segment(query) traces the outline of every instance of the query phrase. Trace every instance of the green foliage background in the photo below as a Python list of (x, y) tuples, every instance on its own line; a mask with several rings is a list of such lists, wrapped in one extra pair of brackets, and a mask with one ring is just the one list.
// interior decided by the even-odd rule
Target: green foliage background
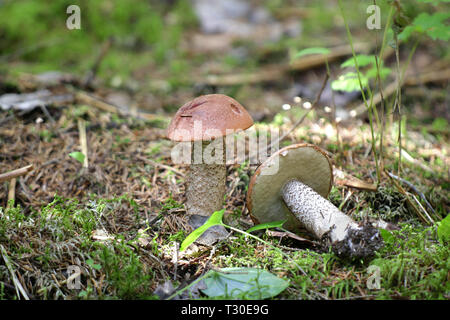
[[(97, 55), (101, 44), (109, 38), (113, 38), (114, 48), (105, 58), (100, 71), (109, 74), (121, 73), (125, 69), (147, 62), (161, 63), (176, 57), (179, 53), (177, 49), (182, 32), (190, 26), (195, 25), (196, 19), (187, 0), (176, 1), (170, 8), (170, 16), (167, 15), (169, 8), (166, 2), (133, 0), (127, 1), (110, 0), (94, 1), (70, 1), (20, 0), (22, 1), (0, 1), (0, 56), (5, 58), (18, 57), (25, 63), (38, 63), (36, 71), (50, 70), (87, 70)], [(81, 30), (69, 30), (66, 26), (66, 21), (69, 16), (66, 12), (67, 7), (73, 4), (79, 5), (81, 12)], [(149, 50), (150, 54), (137, 61), (129, 57), (130, 52), (141, 52)]]

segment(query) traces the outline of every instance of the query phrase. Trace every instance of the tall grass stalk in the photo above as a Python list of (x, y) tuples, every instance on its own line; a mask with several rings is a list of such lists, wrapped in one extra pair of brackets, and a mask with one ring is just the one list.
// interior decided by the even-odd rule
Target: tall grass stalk
[[(368, 85), (368, 93), (370, 97), (370, 106), (367, 100), (362, 83), (361, 78), (361, 74), (356, 57), (356, 51), (355, 53), (352, 37), (347, 20), (345, 16), (342, 4), (342, 0), (339, 0), (338, 2), (341, 14), (343, 18), (347, 34), (355, 64), (356, 72), (357, 72), (360, 89), (364, 103), (368, 112), (370, 128), (371, 130), (371, 140), (372, 150), (374, 157), (376, 167), (377, 179), (377, 186), (381, 180), (381, 175), (376, 147), (376, 142), (373, 121), (373, 95)], [(378, 116), (377, 118), (378, 122), (379, 120)]]

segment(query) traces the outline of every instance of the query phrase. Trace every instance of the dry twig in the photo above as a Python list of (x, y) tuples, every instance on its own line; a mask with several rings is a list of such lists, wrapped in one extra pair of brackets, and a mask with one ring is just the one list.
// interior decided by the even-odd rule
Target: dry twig
[(81, 150), (85, 157), (84, 158), (83, 166), (84, 168), (88, 169), (89, 164), (88, 157), (88, 153), (87, 138), (85, 121), (82, 119), (78, 119), (78, 124), (79, 134), (80, 144)]
[(15, 199), (16, 180), (16, 178), (14, 178), (10, 180), (9, 190), (8, 195), (8, 201), (7, 208), (10, 208), (12, 202), (13, 203)]
[(24, 175), (33, 170), (33, 165), (30, 165), (23, 167), (0, 175), (0, 182), (2, 182), (10, 180), (20, 176)]

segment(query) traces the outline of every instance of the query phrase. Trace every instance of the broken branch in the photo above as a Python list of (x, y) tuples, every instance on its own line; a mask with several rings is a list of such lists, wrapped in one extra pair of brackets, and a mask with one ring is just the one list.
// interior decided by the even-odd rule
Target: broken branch
[(33, 170), (33, 165), (30, 165), (23, 167), (0, 175), (0, 182), (2, 182), (10, 180), (20, 176), (24, 175)]

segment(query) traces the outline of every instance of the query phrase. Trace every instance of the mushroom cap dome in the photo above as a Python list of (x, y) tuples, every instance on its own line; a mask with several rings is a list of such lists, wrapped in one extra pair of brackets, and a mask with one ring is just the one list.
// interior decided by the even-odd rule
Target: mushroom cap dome
[(253, 125), (253, 119), (241, 104), (231, 97), (221, 94), (210, 94), (197, 97), (183, 105), (176, 113), (168, 127), (167, 135), (170, 140), (177, 141), (190, 141), (209, 140), (221, 137), (229, 134), (247, 129)]

